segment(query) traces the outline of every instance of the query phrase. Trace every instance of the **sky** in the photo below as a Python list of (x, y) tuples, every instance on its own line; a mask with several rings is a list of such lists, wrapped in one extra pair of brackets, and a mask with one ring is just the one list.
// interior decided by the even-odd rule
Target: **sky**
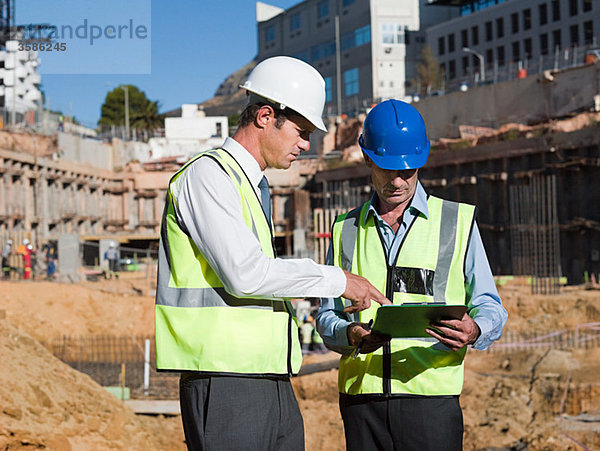
[[(184, 103), (200, 103), (211, 98), (221, 82), (229, 75), (253, 59), (257, 55), (256, 2), (251, 0), (109, 0), (18, 0), (16, 4), (16, 25), (45, 23), (58, 26), (54, 42), (65, 43), (64, 50), (39, 51), (41, 63), (38, 69), (42, 78), (42, 88), (46, 97), (46, 108), (61, 111), (66, 115), (72, 115), (85, 125), (94, 128), (100, 116), (100, 110), (107, 92), (122, 84), (132, 84), (144, 91), (150, 100), (158, 100), (161, 112), (172, 110)], [(272, 0), (265, 3), (285, 9), (297, 4), (301, 0)]]

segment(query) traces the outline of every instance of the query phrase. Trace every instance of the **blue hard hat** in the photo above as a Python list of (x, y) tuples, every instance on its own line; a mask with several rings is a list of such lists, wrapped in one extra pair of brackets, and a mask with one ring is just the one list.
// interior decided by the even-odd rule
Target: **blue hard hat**
[(425, 123), (419, 112), (410, 104), (397, 100), (386, 100), (373, 108), (366, 117), (363, 127), (363, 132), (359, 138), (359, 144), (361, 148), (373, 162), (377, 166), (383, 169), (394, 170), (416, 169), (421, 167), (426, 163), (430, 149), (430, 142), (427, 136)]

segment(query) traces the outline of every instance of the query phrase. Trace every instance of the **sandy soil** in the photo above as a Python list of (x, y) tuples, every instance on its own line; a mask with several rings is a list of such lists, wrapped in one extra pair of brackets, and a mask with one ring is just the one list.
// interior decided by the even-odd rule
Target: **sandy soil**
[[(23, 449), (33, 447), (53, 449), (184, 449), (183, 436), (179, 418), (137, 416), (87, 376), (72, 369), (56, 359), (39, 343), (61, 335), (122, 334), (143, 335), (153, 333), (153, 297), (139, 295), (148, 291), (143, 278), (114, 281), (88, 282), (74, 285), (45, 282), (0, 282), (0, 325), (0, 382), (0, 449)], [(465, 449), (581, 449), (579, 443), (591, 449), (600, 449), (600, 347), (596, 345), (587, 349), (534, 348), (520, 351), (469, 351), (466, 360), (465, 384), (461, 399), (465, 422)], [(528, 333), (541, 335), (581, 324), (600, 321), (600, 292), (568, 287), (558, 296), (531, 295), (528, 288), (516, 282), (502, 287), (500, 291), (510, 316), (505, 334)], [(307, 450), (344, 450), (343, 427), (337, 405), (337, 370), (331, 370), (296, 378), (293, 383), (304, 418)], [(306, 356), (305, 363), (336, 359), (336, 354)], [(584, 422), (580, 416), (587, 413)]]

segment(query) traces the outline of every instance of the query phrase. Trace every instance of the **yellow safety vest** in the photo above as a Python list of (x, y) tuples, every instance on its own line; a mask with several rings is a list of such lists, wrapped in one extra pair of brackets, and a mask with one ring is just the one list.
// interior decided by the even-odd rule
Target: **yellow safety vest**
[(238, 298), (226, 292), (221, 281), (188, 234), (179, 226), (175, 212), (176, 194), (182, 175), (191, 163), (202, 157), (214, 159), (230, 177), (241, 195), (243, 220), (260, 242), (263, 252), (272, 259), (275, 254), (272, 242), (272, 232), (257, 195), (243, 170), (232, 156), (224, 149), (216, 149), (198, 155), (173, 176), (170, 182), (161, 227), (158, 276), (155, 310), (156, 359), (157, 370), (187, 370), (218, 374), (265, 376), (289, 376), (298, 372), (302, 359), (298, 335), (298, 326), (294, 310), (288, 300)]
[[(429, 196), (427, 203), (429, 211), (429, 218), (421, 214), (417, 216), (407, 232), (396, 256), (394, 265), (389, 265), (375, 219), (372, 214), (365, 223), (369, 203), (336, 218), (333, 229), (334, 264), (346, 270), (366, 278), (395, 304), (429, 302), (441, 302), (449, 304), (467, 304), (464, 269), (466, 251), (474, 218), (474, 206), (452, 202)], [(466, 349), (454, 352), (432, 338), (394, 339), (373, 353), (341, 357), (339, 368), (339, 392), (352, 395), (363, 394), (457, 395), (461, 393), (463, 381), (463, 361)], [(354, 315), (354, 321), (367, 322), (374, 317), (379, 304), (373, 302), (370, 308)]]

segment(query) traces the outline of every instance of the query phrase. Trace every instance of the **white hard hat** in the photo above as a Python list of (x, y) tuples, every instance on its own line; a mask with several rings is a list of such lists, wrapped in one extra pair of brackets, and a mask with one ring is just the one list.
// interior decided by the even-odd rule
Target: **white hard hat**
[(317, 128), (323, 131), (327, 131), (322, 119), (322, 115), (326, 97), (324, 80), (317, 70), (310, 65), (298, 59), (285, 56), (277, 56), (262, 61), (253, 69), (245, 83), (239, 86), (247, 91), (258, 95), (272, 102), (280, 105), (281, 109), (288, 107), (294, 110), (310, 122)]
[(27, 245), (31, 242), (27, 239), (23, 239), (23, 244), (25, 245)]
[(11, 239), (8, 239), (7, 242), (7, 244), (12, 245), (12, 243), (13, 243)]
[(109, 245), (109, 247), (116, 247), (116, 242), (112, 241), (111, 241)]

